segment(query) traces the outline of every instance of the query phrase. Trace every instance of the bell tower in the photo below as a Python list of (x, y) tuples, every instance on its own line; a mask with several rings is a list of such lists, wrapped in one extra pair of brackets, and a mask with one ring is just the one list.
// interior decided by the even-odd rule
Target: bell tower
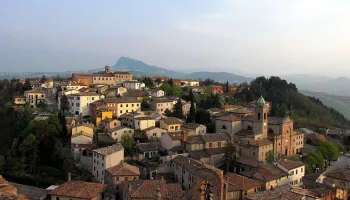
[(268, 110), (267, 106), (266, 106), (264, 98), (261, 95), (260, 97), (257, 101), (257, 103), (255, 107), (254, 122), (254, 126), (253, 128), (254, 134), (263, 134), (263, 138), (267, 138), (267, 126), (268, 120), (267, 116)]

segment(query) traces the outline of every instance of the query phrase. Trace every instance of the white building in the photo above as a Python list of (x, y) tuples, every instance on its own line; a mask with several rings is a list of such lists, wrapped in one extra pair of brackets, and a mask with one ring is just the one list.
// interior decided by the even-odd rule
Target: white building
[(135, 130), (142, 130), (146, 129), (150, 127), (155, 127), (155, 119), (154, 119), (150, 117), (138, 117), (134, 119), (134, 124)]
[(153, 89), (154, 90), (150, 90), (149, 94), (151, 94), (149, 95), (155, 98), (162, 97), (164, 97), (165, 93), (163, 90)]
[(68, 100), (70, 104), (71, 110), (72, 113), (76, 115), (80, 115), (84, 116), (89, 115), (90, 111), (90, 107), (89, 104), (94, 102), (100, 100), (100, 95), (96, 93), (89, 92), (85, 92), (83, 93), (79, 93), (68, 95)]
[(284, 171), (288, 173), (289, 173), (289, 185), (294, 186), (298, 186), (303, 185), (302, 178), (304, 177), (305, 173), (305, 164), (304, 164), (300, 162), (296, 162), (288, 160), (284, 160), (277, 162), (275, 162), (275, 165)]
[(57, 105), (58, 109), (60, 109), (61, 99), (63, 95), (67, 95), (66, 96), (79, 93), (81, 92), (77, 90), (64, 90), (66, 91), (62, 91), (58, 93), (58, 100)]
[(124, 161), (124, 149), (119, 143), (114, 145), (106, 147), (93, 150), (93, 168), (92, 173), (96, 180), (99, 181), (104, 177), (105, 171), (106, 169), (120, 164), (123, 159)]
[(79, 90), (83, 88), (87, 88), (89, 87), (81, 83), (66, 83), (68, 84), (63, 84), (61, 85), (62, 91), (73, 90)]
[(127, 88), (125, 89), (139, 90), (145, 87), (145, 84), (137, 81), (135, 80), (133, 81), (126, 81), (123, 83), (123, 87)]

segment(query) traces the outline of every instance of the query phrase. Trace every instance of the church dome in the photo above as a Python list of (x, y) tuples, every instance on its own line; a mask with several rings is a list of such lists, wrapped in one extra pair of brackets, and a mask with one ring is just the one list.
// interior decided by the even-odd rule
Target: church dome
[(257, 101), (257, 105), (263, 107), (265, 106), (265, 101), (263, 97), (261, 95)]

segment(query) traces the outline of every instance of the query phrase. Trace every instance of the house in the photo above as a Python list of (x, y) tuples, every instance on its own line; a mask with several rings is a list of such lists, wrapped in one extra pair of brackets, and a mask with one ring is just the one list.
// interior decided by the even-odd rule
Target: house
[(85, 149), (91, 150), (93, 146), (93, 135), (84, 132), (80, 132), (71, 136), (71, 150), (73, 155), (73, 159), (75, 160), (79, 160), (81, 155)]
[(261, 165), (257, 168), (247, 171), (241, 171), (240, 174), (244, 176), (258, 181), (262, 183), (262, 189), (265, 190), (272, 190), (279, 186), (288, 185), (289, 183), (289, 173), (286, 172), (274, 165), (269, 163), (266, 163)]
[(79, 133), (83, 133), (88, 135), (92, 137), (94, 134), (95, 126), (92, 124), (87, 123), (84, 123), (80, 124), (75, 124), (77, 125), (73, 126), (72, 131), (72, 136)]
[[(331, 200), (335, 199), (339, 200), (337, 199), (346, 199), (348, 198), (344, 196), (344, 192), (346, 193), (347, 192), (338, 189), (333, 189), (325, 187), (315, 187), (307, 188), (303, 187), (303, 188), (298, 187), (294, 187), (289, 190), (289, 191), (296, 194), (301, 195), (305, 198), (304, 199), (316, 200), (331, 199)], [(337, 193), (337, 197), (336, 195)]]
[(165, 112), (165, 110), (173, 111), (174, 106), (176, 102), (177, 101), (172, 98), (167, 98), (164, 97), (160, 98), (152, 98), (150, 101), (150, 108), (160, 114), (161, 114)]
[(166, 133), (161, 136), (161, 147), (167, 150), (169, 150), (175, 147), (181, 147), (181, 143), (182, 135), (181, 131), (177, 132), (170, 132)]
[(77, 73), (73, 73), (72, 76), (72, 80), (77, 83), (80, 83), (84, 85), (88, 86), (90, 85), (90, 81), (91, 81), (92, 74), (87, 74)]
[(62, 91), (58, 92), (58, 97), (57, 101), (58, 99), (57, 104), (57, 108), (60, 109), (61, 104), (61, 100), (64, 95), (67, 96), (72, 94), (76, 94), (81, 92), (78, 90), (65, 90), (67, 91)]
[(67, 95), (68, 100), (70, 105), (70, 110), (73, 114), (85, 116), (90, 115), (90, 108), (89, 104), (99, 100), (100, 99), (100, 95), (96, 93), (90, 92), (82, 92), (84, 93), (79, 93)]
[(75, 90), (77, 91), (83, 88), (88, 88), (88, 86), (83, 84), (84, 83), (78, 83), (72, 82), (74, 83), (65, 83), (60, 85), (62, 90), (62, 91), (66, 91)]
[(38, 90), (29, 90), (24, 92), (24, 95), (26, 99), (26, 102), (29, 103), (30, 107), (33, 108), (37, 108), (38, 106), (41, 102), (46, 103), (46, 95), (44, 91)]
[(26, 98), (25, 96), (21, 97), (23, 96), (15, 96), (13, 99), (13, 105), (16, 106), (25, 106), (26, 102)]
[(135, 130), (142, 130), (146, 129), (150, 127), (155, 127), (155, 119), (150, 117), (136, 117), (134, 120), (134, 124)]
[(98, 110), (97, 108), (95, 115), (97, 117), (93, 118), (95, 119), (95, 123), (97, 127), (98, 126), (102, 123), (102, 120), (108, 119), (112, 119), (113, 117), (113, 111), (106, 108), (99, 108)]
[(182, 106), (183, 115), (185, 116), (189, 116), (188, 115), (190, 111), (191, 103), (189, 100), (188, 102), (181, 100)]
[(215, 129), (216, 127), (216, 132), (223, 132), (228, 133), (231, 135), (233, 135), (238, 132), (242, 130), (242, 118), (238, 116), (235, 114), (230, 114), (223, 116), (216, 119), (216, 124)]
[(139, 143), (137, 144), (138, 152), (139, 154), (143, 154), (141, 155), (146, 159), (151, 158), (158, 155), (159, 151), (159, 149), (158, 144), (154, 143)]
[(244, 199), (247, 195), (250, 195), (261, 191), (261, 183), (259, 182), (234, 173), (227, 173), (225, 176), (225, 181), (228, 187), (227, 188), (227, 199), (234, 200), (240, 200)]
[(122, 141), (122, 138), (126, 136), (132, 137), (133, 139), (134, 133), (134, 129), (133, 129), (126, 127), (118, 126), (120, 127), (116, 127), (112, 129), (108, 130), (108, 134), (116, 141), (118, 142)]
[(169, 132), (174, 132), (179, 131), (181, 130), (182, 120), (179, 119), (174, 117), (170, 117), (166, 118), (162, 118), (160, 121), (160, 128), (167, 130)]
[(111, 118), (107, 118), (103, 120), (102, 119), (101, 125), (104, 129), (104, 131), (107, 131), (114, 128), (122, 126), (121, 125), (121, 121), (120, 121), (116, 119)]
[(146, 200), (151, 200), (155, 199), (159, 200), (163, 199), (172, 200), (179, 200), (182, 192), (181, 185), (177, 183), (167, 183), (163, 180), (139, 180), (137, 181), (126, 181), (122, 182), (121, 186), (122, 190), (122, 199), (125, 200), (137, 200), (141, 199)]
[(120, 119), (123, 126), (126, 126), (130, 128), (135, 128), (135, 121), (137, 117), (146, 117), (146, 116), (143, 112), (137, 111), (132, 112), (126, 113), (120, 116)]
[(157, 127), (156, 127), (152, 126), (154, 127), (150, 127), (142, 130), (143, 135), (137, 137), (146, 137), (151, 140), (160, 140), (160, 139), (163, 134), (167, 133), (167, 130)]
[(123, 161), (122, 160), (120, 164), (107, 169), (106, 171), (105, 178), (106, 184), (108, 184), (108, 187), (112, 189), (116, 194), (119, 194), (121, 189), (121, 183), (124, 181), (138, 181), (140, 178), (140, 171), (138, 167), (128, 164)]
[(334, 184), (334, 187), (339, 188), (346, 189), (344, 190), (349, 191), (350, 187), (350, 166), (343, 168), (339, 168), (335, 169), (330, 172), (324, 174), (324, 176)]
[(203, 88), (199, 86), (190, 86), (189, 89), (191, 89), (193, 93), (198, 94), (203, 94)]
[(96, 112), (98, 108), (105, 108), (112, 111), (113, 112), (113, 116), (118, 118), (122, 115), (126, 113), (139, 111), (141, 108), (141, 103), (140, 101), (133, 97), (124, 97), (122, 98), (113, 98), (103, 99), (90, 104), (90, 112), (91, 116), (96, 117)]
[(214, 94), (223, 94), (223, 86), (221, 85), (211, 85), (213, 95)]
[(266, 200), (264, 199), (273, 200), (302, 200), (306, 199), (308, 200), (308, 198), (305, 198), (304, 195), (299, 194), (291, 191), (291, 187), (289, 185), (285, 185), (283, 186), (277, 187), (272, 190), (268, 190), (257, 193), (251, 194), (245, 197), (245, 199), (250, 200)]
[(96, 180), (99, 181), (103, 178), (105, 174), (105, 170), (112, 167), (120, 164), (123, 159), (124, 161), (124, 148), (119, 144), (114, 144), (114, 145), (96, 149), (93, 150), (93, 175)]
[(150, 89), (149, 92), (150, 96), (154, 98), (164, 97), (165, 96), (165, 92), (163, 90), (155, 89)]
[(288, 173), (289, 173), (289, 184), (292, 186), (298, 186), (303, 185), (303, 184), (302, 180), (305, 174), (305, 164), (298, 162), (292, 161), (285, 159), (274, 163), (275, 165), (284, 171)]
[(49, 193), (51, 196), (50, 200), (68, 200), (72, 199), (77, 200), (103, 200), (104, 198), (103, 191), (104, 193), (105, 186), (104, 184), (78, 181), (69, 180), (61, 185), (60, 185)]
[(207, 127), (204, 125), (196, 123), (189, 123), (182, 125), (182, 130), (186, 132), (187, 132), (188, 136), (195, 135), (206, 134), (207, 130)]
[(145, 84), (141, 82), (139, 82), (135, 80), (131, 80), (127, 81), (124, 81), (123, 83), (123, 87), (124, 87), (129, 90), (129, 89), (134, 90), (140, 90), (145, 87)]

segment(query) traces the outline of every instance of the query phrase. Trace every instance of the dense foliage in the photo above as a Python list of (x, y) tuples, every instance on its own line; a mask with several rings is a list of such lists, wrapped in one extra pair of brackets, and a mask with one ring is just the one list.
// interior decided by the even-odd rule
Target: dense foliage
[(308, 126), (313, 128), (330, 127), (335, 127), (348, 128), (350, 125), (350, 121), (337, 111), (322, 104), (320, 100), (310, 97), (305, 96), (299, 93), (295, 85), (284, 80), (278, 77), (273, 77), (267, 78), (263, 77), (259, 77), (251, 82), (250, 87), (245, 89), (241, 92), (236, 94), (236, 98), (241, 102), (247, 102), (255, 100), (261, 95), (268, 101), (272, 102), (271, 112), (271, 116), (281, 116), (290, 115), (296, 122), (296, 127), (303, 127)]

